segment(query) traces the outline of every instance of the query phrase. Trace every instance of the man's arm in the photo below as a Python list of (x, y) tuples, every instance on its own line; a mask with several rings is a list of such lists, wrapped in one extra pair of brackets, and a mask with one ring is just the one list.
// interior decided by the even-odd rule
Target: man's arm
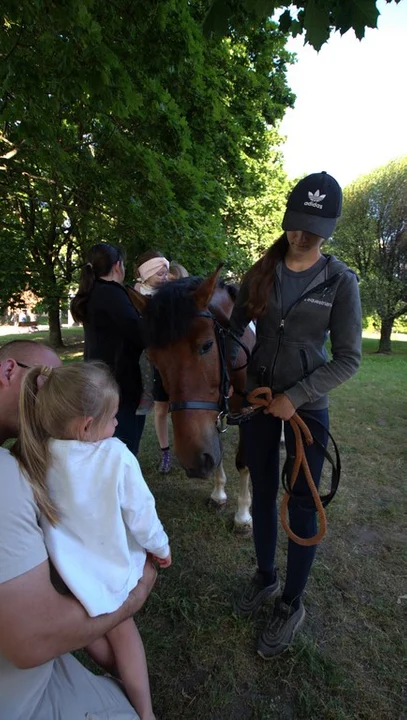
[(113, 613), (91, 618), (87, 614), (82, 605), (71, 595), (60, 595), (54, 588), (50, 580), (49, 562), (47, 560), (24, 574), (0, 584), (0, 650), (10, 662), (22, 669), (38, 666), (62, 654), (83, 647), (103, 635), (118, 624), (131, 616), (141, 608), (152, 589), (156, 578), (156, 571), (150, 561), (146, 562), (143, 575), (138, 584), (121, 607)]

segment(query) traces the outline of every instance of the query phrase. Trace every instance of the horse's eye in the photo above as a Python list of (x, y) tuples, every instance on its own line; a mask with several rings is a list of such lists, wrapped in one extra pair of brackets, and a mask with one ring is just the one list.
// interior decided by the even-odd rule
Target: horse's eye
[(199, 349), (199, 354), (202, 355), (206, 354), (209, 352), (213, 345), (213, 341), (206, 341)]

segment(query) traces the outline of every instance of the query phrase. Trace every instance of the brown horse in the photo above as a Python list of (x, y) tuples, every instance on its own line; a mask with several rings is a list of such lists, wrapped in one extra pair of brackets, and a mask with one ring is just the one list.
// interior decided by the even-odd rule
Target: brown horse
[[(217, 505), (223, 505), (227, 499), (225, 491), (226, 477), (222, 466), (221, 424), (228, 400), (229, 386), (223, 331), (227, 329), (235, 297), (232, 287), (219, 282), (219, 269), (206, 279), (186, 278), (166, 284), (152, 297), (148, 298), (133, 291), (128, 292), (132, 301), (145, 320), (149, 357), (160, 373), (165, 388), (169, 396), (173, 427), (175, 452), (188, 477), (206, 478), (215, 473), (215, 486), (210, 499)], [(235, 529), (244, 532), (251, 529), (249, 475), (243, 459), (241, 437), (236, 457), (236, 466), (240, 475), (238, 510), (235, 516)], [(255, 334), (249, 327), (242, 340), (249, 350), (254, 346)], [(244, 364), (245, 358), (242, 352), (242, 362), (238, 358), (238, 364)]]

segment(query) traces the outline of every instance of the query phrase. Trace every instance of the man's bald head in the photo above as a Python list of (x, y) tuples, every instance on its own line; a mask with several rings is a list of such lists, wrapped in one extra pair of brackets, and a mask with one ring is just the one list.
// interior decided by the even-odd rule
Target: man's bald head
[(13, 359), (17, 362), (22, 362), (30, 366), (41, 365), (47, 365), (54, 366), (60, 364), (60, 359), (53, 349), (41, 343), (28, 340), (14, 340), (0, 347), (0, 363), (8, 359)]
[(46, 365), (50, 367), (56, 367), (61, 365), (61, 361), (55, 351), (43, 344), (27, 340), (16, 340), (6, 344), (0, 348), (0, 445), (8, 438), (16, 437), (19, 425), (18, 418), (20, 387), (27, 367), (33, 367), (39, 365)]

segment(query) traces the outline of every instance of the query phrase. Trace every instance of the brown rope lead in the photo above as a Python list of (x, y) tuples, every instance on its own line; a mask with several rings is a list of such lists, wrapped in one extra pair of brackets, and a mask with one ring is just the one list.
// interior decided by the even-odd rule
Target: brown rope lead
[[(298, 544), (304, 546), (312, 546), (318, 544), (323, 538), (327, 531), (327, 521), (325, 511), (317, 488), (315, 484), (306, 458), (303, 437), (307, 445), (313, 444), (313, 439), (310, 430), (302, 418), (295, 412), (289, 422), (294, 434), (296, 447), (295, 459), (291, 477), (289, 480), (290, 489), (292, 492), (299, 473), (302, 466), (307, 483), (314, 501), (319, 521), (319, 529), (315, 536), (308, 538), (303, 538), (295, 534), (291, 529), (289, 525), (288, 514), (288, 505), (290, 498), (290, 493), (286, 491), (284, 494), (280, 511), (280, 516), (283, 527), (289, 538)], [(254, 407), (263, 407), (268, 408), (272, 400), (272, 394), (270, 388), (266, 387), (259, 387), (247, 394), (247, 401)]]

